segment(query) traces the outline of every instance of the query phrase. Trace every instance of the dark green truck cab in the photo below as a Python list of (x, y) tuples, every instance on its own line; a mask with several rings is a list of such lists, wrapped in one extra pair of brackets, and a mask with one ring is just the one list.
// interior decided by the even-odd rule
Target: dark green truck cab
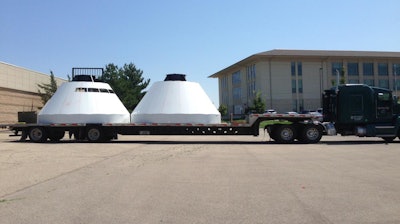
[[(324, 91), (323, 96), (323, 101), (324, 121), (331, 124), (324, 127), (330, 126), (335, 128), (335, 132), (342, 135), (356, 135), (362, 137), (381, 137), (387, 141), (390, 141), (399, 136), (399, 128), (400, 124), (399, 113), (400, 106), (390, 90), (361, 84), (346, 84)], [(334, 132), (328, 130), (328, 134)]]

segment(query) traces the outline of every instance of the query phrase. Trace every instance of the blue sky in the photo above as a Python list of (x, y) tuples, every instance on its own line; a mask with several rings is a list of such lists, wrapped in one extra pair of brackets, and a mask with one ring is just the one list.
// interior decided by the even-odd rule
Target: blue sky
[(66, 78), (72, 67), (103, 67), (110, 62), (120, 66), (132, 62), (144, 72), (143, 77), (151, 79), (151, 83), (163, 80), (167, 73), (185, 73), (189, 81), (199, 82), (216, 106), (218, 106), (218, 81), (207, 77), (253, 54), (274, 49), (335, 50), (400, 51), (400, 0), (338, 0), (334, 1), (306, 0), (249, 0), (245, 1), (189, 0), (148, 0), (144, 1), (128, 0), (2, 0), (0, 11), (0, 61), (23, 67), (48, 74), (51, 69), (57, 77)]

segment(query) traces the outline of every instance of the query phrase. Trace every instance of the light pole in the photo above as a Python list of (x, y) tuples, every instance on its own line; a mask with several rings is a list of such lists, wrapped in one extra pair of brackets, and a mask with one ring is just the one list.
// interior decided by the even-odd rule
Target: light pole
[(320, 91), (319, 96), (320, 94), (319, 98), (320, 96), (320, 102), (322, 102), (322, 98), (323, 86), (323, 68), (321, 67), (319, 68), (320, 78)]
[(394, 78), (395, 92), (396, 97), (397, 95), (397, 83), (396, 79), (397, 73), (397, 64), (394, 64), (393, 68), (394, 66)]
[(336, 83), (337, 81), (336, 86), (336, 92), (340, 91), (339, 90), (339, 71), (340, 70), (336, 69)]

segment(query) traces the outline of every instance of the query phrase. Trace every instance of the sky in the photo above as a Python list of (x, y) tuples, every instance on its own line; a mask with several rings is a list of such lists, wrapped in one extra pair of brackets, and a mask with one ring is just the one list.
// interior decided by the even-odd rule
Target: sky
[(400, 0), (337, 0), (333, 1), (311, 0), (232, 0), (226, 1), (218, 0), (51, 0), (2, 0), (0, 11), (0, 61), (47, 74), (51, 71), (58, 77), (67, 79), (73, 67), (105, 67), (109, 62), (121, 67), (125, 64), (134, 63), (137, 68), (143, 71), (143, 78), (151, 80), (150, 84), (164, 79), (166, 74), (175, 73), (185, 74), (188, 81), (199, 82), (215, 105), (219, 107), (218, 79), (207, 77), (241, 60), (254, 54), (275, 49), (316, 50), (400, 51)]

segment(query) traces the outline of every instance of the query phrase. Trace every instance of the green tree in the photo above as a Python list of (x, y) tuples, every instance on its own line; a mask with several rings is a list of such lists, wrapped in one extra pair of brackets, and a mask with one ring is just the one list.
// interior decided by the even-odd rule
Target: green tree
[(220, 111), (221, 116), (226, 116), (227, 114), (227, 106), (223, 104), (221, 104), (218, 109), (219, 113)]
[(131, 112), (135, 108), (146, 93), (144, 90), (150, 84), (150, 79), (145, 80), (142, 76), (143, 75), (143, 71), (139, 69), (132, 63), (126, 64), (121, 68), (111, 63), (105, 66), (105, 70), (103, 76), (99, 79), (107, 83), (111, 86), (126, 108)]
[(265, 103), (262, 99), (261, 96), (261, 92), (257, 92), (255, 97), (253, 101), (253, 111), (254, 109), (256, 113), (260, 113), (260, 114), (264, 112), (266, 104)]
[(57, 89), (57, 83), (56, 83), (54, 75), (52, 71), (50, 71), (50, 83), (47, 83), (37, 84), (38, 88), (38, 92), (41, 98), (43, 105), (45, 105), (49, 99), (53, 96)]

